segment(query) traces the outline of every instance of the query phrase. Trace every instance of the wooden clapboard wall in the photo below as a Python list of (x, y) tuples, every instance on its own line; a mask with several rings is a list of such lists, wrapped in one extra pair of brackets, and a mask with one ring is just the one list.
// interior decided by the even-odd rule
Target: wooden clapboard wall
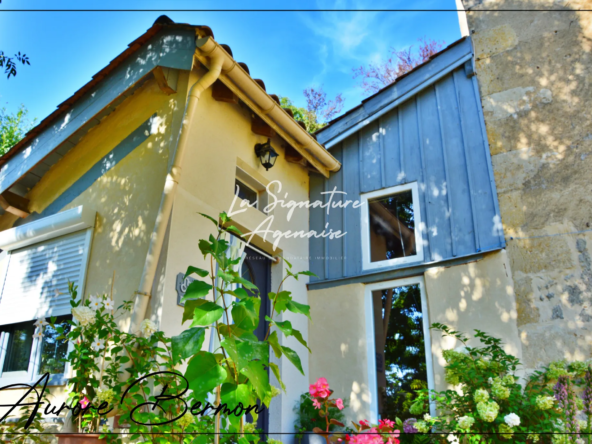
[[(319, 175), (311, 174), (310, 200), (328, 200), (319, 193), (337, 188), (347, 193), (347, 199), (357, 200), (362, 193), (411, 182), (418, 182), (424, 249), (424, 263), (438, 262), (501, 248), (505, 246), (480, 100), (474, 79), (465, 65), (460, 65), (397, 106), (332, 147), (331, 152), (343, 165), (342, 169), (326, 180)], [(361, 211), (350, 206), (345, 209), (332, 207), (328, 215), (324, 209), (311, 209), (310, 228), (320, 233), (325, 227), (348, 232), (341, 239), (310, 238), (310, 269), (319, 276), (319, 281), (353, 277), (369, 273), (362, 270), (361, 236)], [(419, 265), (415, 263), (400, 265), (400, 268)], [(339, 128), (343, 133), (348, 128)]]

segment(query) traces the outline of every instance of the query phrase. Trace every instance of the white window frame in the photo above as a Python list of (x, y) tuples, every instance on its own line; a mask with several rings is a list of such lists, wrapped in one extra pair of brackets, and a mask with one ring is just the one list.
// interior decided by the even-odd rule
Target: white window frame
[[(424, 257), (423, 248), (423, 243), (421, 235), (421, 227), (420, 202), (417, 181), (405, 184), (391, 187), (361, 194), (361, 219), (362, 263), (363, 270), (371, 270), (405, 264), (415, 262), (422, 262)], [(414, 230), (416, 246), (416, 255), (382, 260), (384, 261), (371, 262), (370, 239), (370, 212), (369, 201), (379, 198), (411, 190), (412, 194), (414, 219)]]
[[(86, 230), (84, 255), (82, 261), (83, 267), (78, 286), (78, 298), (80, 299), (84, 293), (89, 262), (91, 245), (96, 217), (96, 211), (91, 211), (80, 206), (18, 227), (10, 229), (0, 233), (0, 249), (7, 251), (7, 257), (4, 262), (4, 266), (0, 273), (0, 290), (6, 278), (10, 256), (13, 250), (35, 245), (44, 241), (80, 231)], [(30, 384), (36, 382), (41, 376), (39, 371), (41, 356), (41, 339), (34, 338), (32, 343), (27, 376), (21, 374), (25, 372), (9, 372), (20, 374), (5, 376), (2, 370), (4, 366), (5, 354), (8, 343), (8, 334), (0, 333), (0, 382), (3, 386), (13, 384)], [(65, 379), (72, 374), (70, 363), (66, 362), (64, 373), (51, 375), (48, 384), (53, 386), (65, 384)], [(68, 355), (73, 349), (73, 344), (68, 345)]]
[[(426, 363), (426, 368), (428, 389), (434, 390), (435, 386), (433, 366), (433, 358), (430, 333), (430, 324), (427, 298), (425, 288), (425, 284), (423, 276), (419, 276), (409, 278), (387, 281), (365, 285), (365, 315), (367, 348), (368, 384), (370, 396), (371, 423), (378, 423), (378, 396), (376, 362), (375, 323), (374, 315), (373, 298), (372, 294), (374, 291), (406, 286), (418, 285), (420, 289), (422, 312), (422, 318)], [(435, 417), (436, 415), (436, 405), (430, 402), (430, 414)]]
[[(269, 201), (267, 189), (264, 185), (250, 175), (243, 169), (237, 165), (236, 170), (236, 175), (235, 179), (239, 181), (248, 188), (255, 192), (257, 196), (257, 200), (256, 205), (250, 207), (256, 209), (265, 214), (266, 214), (264, 210), (267, 206)], [(236, 187), (233, 192), (236, 196)]]

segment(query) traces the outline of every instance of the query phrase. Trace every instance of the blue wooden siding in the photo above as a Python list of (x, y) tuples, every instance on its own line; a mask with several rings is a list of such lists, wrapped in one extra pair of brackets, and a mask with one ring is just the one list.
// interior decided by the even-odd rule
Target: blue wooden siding
[[(387, 113), (371, 121), (359, 130), (332, 147), (331, 152), (344, 166), (327, 180), (316, 174), (311, 175), (311, 200), (328, 200), (319, 193), (337, 188), (348, 193), (344, 199), (358, 200), (362, 193), (412, 182), (418, 182), (424, 253), (424, 263), (432, 263), (502, 248), (505, 242), (499, 224), (499, 212), (478, 90), (474, 86), (475, 79), (467, 77), (464, 66), (460, 65)], [(310, 239), (311, 270), (319, 276), (319, 281), (345, 278), (381, 271), (375, 269), (367, 272), (362, 270), (361, 238), (361, 212), (366, 208), (353, 209), (350, 204), (346, 209), (331, 208), (329, 214), (322, 208), (310, 209), (310, 229), (318, 231), (331, 229), (346, 231), (346, 235), (339, 239)], [(400, 265), (410, 268), (418, 263)]]

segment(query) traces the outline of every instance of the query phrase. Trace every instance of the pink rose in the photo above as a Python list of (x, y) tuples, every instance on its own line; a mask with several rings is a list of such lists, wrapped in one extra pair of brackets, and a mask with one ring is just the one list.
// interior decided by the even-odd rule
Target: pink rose
[(338, 398), (335, 402), (338, 409), (341, 410), (344, 408), (343, 402), (342, 399)]

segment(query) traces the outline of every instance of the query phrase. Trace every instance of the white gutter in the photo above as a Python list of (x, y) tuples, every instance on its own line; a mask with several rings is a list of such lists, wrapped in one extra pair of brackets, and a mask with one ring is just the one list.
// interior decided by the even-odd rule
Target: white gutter
[(357, 124), (351, 127), (346, 131), (336, 136), (324, 144), (327, 149), (337, 144), (358, 131), (381, 116), (387, 113), (418, 93), (418, 92), (434, 83), (452, 71), (466, 62), (472, 59), (472, 54), (468, 54), (449, 65), (423, 83), (410, 90), (386, 106)]
[(166, 230), (171, 213), (178, 182), (181, 176), (183, 159), (188, 143), (188, 135), (201, 94), (217, 80), (224, 68), (230, 69), (224, 56), (225, 52), (222, 47), (216, 47), (205, 55), (210, 59), (209, 70), (191, 87), (183, 119), (177, 146), (174, 155), (174, 160), (167, 176), (153, 232), (151, 236), (149, 248), (140, 284), (136, 293), (129, 331), (134, 333), (140, 328), (140, 323), (144, 320), (148, 305), (158, 262), (162, 249)]

